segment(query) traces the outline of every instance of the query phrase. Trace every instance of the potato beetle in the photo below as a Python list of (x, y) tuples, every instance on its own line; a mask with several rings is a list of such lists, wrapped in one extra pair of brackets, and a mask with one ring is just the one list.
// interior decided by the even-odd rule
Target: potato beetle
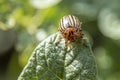
[(82, 39), (82, 44), (84, 44), (83, 34), (82, 33), (81, 26), (82, 22), (80, 22), (78, 18), (72, 15), (66, 15), (68, 16), (64, 16), (60, 21), (58, 30), (62, 35), (65, 39), (65, 44), (67, 45), (69, 40), (71, 42), (76, 42), (77, 39), (80, 38)]

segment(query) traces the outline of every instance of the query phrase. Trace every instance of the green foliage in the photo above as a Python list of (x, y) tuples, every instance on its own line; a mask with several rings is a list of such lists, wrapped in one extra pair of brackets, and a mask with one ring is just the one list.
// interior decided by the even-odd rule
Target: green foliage
[(33, 52), (32, 56), (30, 58), (28, 63), (25, 67), (18, 79), (19, 80), (96, 80), (96, 76), (97, 72), (96, 69), (96, 65), (90, 45), (87, 39), (84, 47), (81, 43), (81, 39), (80, 39), (76, 42), (71, 44), (72, 48), (66, 48), (65, 42), (64, 38), (60, 43), (57, 44), (57, 42), (60, 38), (62, 36), (58, 33), (55, 34), (51, 35), (51, 36), (40, 43)]

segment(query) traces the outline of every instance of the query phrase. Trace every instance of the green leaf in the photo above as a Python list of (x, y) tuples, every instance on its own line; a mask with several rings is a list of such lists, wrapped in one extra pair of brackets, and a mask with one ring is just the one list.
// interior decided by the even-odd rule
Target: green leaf
[(60, 43), (57, 44), (58, 40), (61, 38), (61, 34), (59, 33), (57, 33), (52, 35), (51, 36), (39, 44), (33, 52), (33, 53), (30, 58), (27, 65), (25, 67), (22, 72), (18, 78), (18, 80), (96, 80), (97, 71), (96, 69), (96, 65), (93, 54), (91, 50), (90, 44), (89, 43), (87, 39), (85, 39), (85, 46), (81, 44), (81, 39), (80, 39), (76, 42), (68, 44), (72, 46), (71, 48), (66, 48), (65, 42), (64, 38)]

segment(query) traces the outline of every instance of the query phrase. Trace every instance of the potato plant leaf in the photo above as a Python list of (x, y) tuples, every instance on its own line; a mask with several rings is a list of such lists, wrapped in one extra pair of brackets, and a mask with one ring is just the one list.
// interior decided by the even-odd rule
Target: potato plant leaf
[(59, 43), (58, 41), (61, 37), (61, 34), (59, 33), (57, 33), (52, 35), (43, 41), (36, 47), (31, 56), (27, 64), (23, 70), (18, 78), (18, 80), (96, 80), (97, 71), (96, 68), (96, 64), (94, 59), (93, 52), (92, 52), (90, 44), (87, 38), (85, 40), (85, 46), (81, 44), (81, 39), (73, 43), (69, 43), (67, 48), (64, 41), (66, 40), (62, 39)]

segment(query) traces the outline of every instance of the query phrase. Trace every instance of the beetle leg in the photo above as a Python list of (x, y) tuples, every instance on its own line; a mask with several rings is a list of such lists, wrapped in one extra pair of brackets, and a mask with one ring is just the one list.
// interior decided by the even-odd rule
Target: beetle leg
[(83, 37), (83, 33), (81, 37), (82, 39), (82, 45), (86, 47), (88, 47), (85, 43), (85, 39)]
[(64, 38), (60, 37), (55, 44), (56, 45), (58, 45), (61, 41), (61, 40)]
[(85, 39), (82, 38), (82, 45), (85, 45)]
[(73, 47), (70, 43), (67, 47), (67, 49), (71, 50)]
[(66, 48), (68, 45), (68, 39), (66, 39), (65, 42)]
[(83, 37), (84, 34), (83, 33), (81, 37), (82, 39), (82, 45), (85, 45), (85, 39)]

